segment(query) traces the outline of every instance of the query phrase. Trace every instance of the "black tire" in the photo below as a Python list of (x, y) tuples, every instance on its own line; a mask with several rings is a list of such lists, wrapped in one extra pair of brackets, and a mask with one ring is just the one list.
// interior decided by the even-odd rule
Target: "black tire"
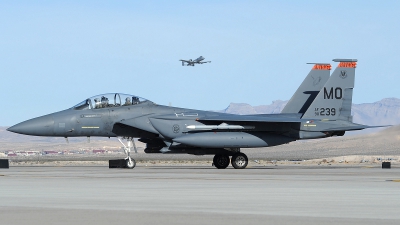
[(214, 166), (219, 169), (224, 169), (228, 167), (230, 163), (230, 159), (228, 155), (216, 154), (213, 159)]
[(232, 166), (236, 169), (243, 169), (247, 167), (248, 163), (248, 159), (246, 155), (242, 153), (238, 153), (234, 155), (233, 154), (231, 162)]
[(129, 163), (129, 159), (126, 159), (126, 168), (131, 169), (133, 169), (136, 165), (136, 163), (134, 159), (131, 159), (132, 164)]

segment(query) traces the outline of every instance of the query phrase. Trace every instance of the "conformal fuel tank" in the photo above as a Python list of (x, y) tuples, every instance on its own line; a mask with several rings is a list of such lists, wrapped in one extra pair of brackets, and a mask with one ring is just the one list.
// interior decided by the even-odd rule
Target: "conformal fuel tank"
[(291, 138), (280, 135), (260, 133), (261, 132), (253, 132), (249, 133), (245, 132), (202, 132), (200, 133), (189, 133), (185, 135), (173, 139), (174, 142), (176, 142), (192, 146), (207, 148), (239, 148), (264, 147), (277, 145), (285, 143), (289, 140), (294, 140)]

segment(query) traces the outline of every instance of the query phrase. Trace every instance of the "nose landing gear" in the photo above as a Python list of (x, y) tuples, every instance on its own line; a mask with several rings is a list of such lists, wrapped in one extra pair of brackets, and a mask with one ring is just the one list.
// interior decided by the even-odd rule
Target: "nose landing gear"
[(136, 164), (135, 160), (131, 158), (128, 156), (126, 160), (125, 158), (126, 162), (126, 168), (131, 169), (133, 169), (136, 165)]
[[(137, 153), (137, 149), (134, 141), (132, 137), (123, 138), (119, 137), (118, 138), (119, 142), (124, 146), (123, 148), (125, 153), (127, 156), (125, 159), (126, 164), (126, 168), (131, 169), (132, 169), (136, 166), (136, 162), (135, 161), (130, 155), (132, 147), (134, 148), (135, 153)], [(126, 139), (127, 141), (127, 146), (123, 143), (122, 139)]]

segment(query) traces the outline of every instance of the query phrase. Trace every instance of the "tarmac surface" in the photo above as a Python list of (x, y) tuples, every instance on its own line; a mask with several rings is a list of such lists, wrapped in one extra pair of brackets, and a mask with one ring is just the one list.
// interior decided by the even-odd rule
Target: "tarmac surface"
[(311, 166), (299, 165), (255, 166), (242, 170), (236, 170), (231, 167), (221, 171), (210, 166), (147, 166), (139, 165), (132, 170), (124, 169), (109, 169), (103, 166), (58, 167), (40, 166), (18, 166), (0, 170), (0, 224), (8, 225), (19, 224), (143, 224), (317, 224), (400, 224), (400, 168), (382, 169), (378, 166), (363, 167), (359, 166)]

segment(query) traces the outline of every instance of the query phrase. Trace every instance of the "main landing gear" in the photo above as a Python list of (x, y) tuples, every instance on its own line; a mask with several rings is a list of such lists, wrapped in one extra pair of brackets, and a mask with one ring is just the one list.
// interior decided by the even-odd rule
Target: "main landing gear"
[(236, 169), (242, 169), (246, 168), (248, 164), (248, 160), (247, 156), (243, 153), (238, 152), (232, 156), (232, 159), (230, 160), (229, 156), (224, 154), (216, 154), (213, 159), (213, 164), (216, 168), (220, 169), (224, 169), (228, 167), (231, 162), (232, 166)]
[[(135, 153), (137, 153), (137, 149), (134, 141), (132, 137), (124, 138), (118, 137), (118, 139), (123, 146), (124, 146), (123, 148), (125, 152), (126, 155), (127, 153), (127, 157), (125, 158), (126, 168), (131, 169), (133, 169), (136, 165), (136, 163), (134, 159), (130, 157), (130, 155), (132, 147), (134, 148)], [(123, 143), (122, 139), (126, 139), (127, 141), (127, 146)]]

